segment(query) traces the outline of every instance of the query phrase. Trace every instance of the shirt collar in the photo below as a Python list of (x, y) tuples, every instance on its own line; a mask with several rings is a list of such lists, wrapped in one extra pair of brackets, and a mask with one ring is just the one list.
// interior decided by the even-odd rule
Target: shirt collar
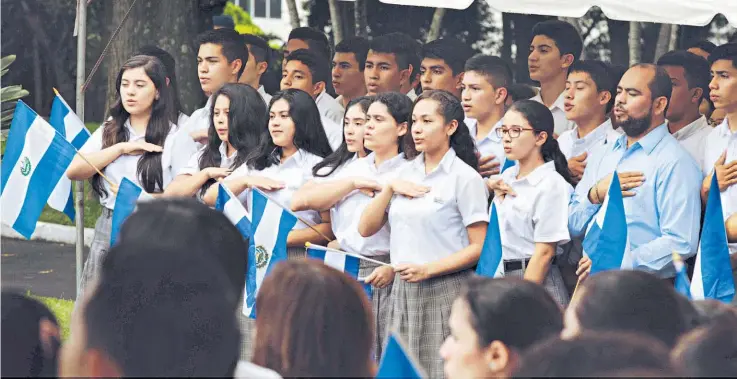
[(488, 139), (492, 140), (496, 142), (501, 142), (501, 138), (498, 138), (496, 134), (496, 129), (501, 128), (503, 119), (500, 119), (492, 128), (486, 136), (482, 140), (478, 141), (476, 137), (478, 125), (478, 120), (468, 118), (466, 124), (468, 127), (471, 134), (472, 138), (478, 142)]
[[(433, 172), (437, 170), (438, 168), (443, 170), (446, 173), (451, 173), (452, 165), (457, 155), (452, 146), (445, 154), (441, 160), (437, 168)], [(413, 163), (417, 169), (421, 170), (424, 174), (425, 170), (425, 156), (424, 151), (414, 159)]]
[[(666, 123), (664, 123), (659, 126), (650, 131), (650, 132), (634, 144), (637, 144), (649, 155), (665, 136), (669, 134)], [(627, 145), (627, 138), (626, 134), (624, 134), (618, 138), (614, 145), (614, 149), (622, 148), (626, 149)]]
[[(557, 171), (556, 170), (554, 161), (549, 161), (540, 166), (536, 168), (526, 176), (516, 181), (527, 181), (530, 185), (535, 186), (539, 184), (549, 173)], [(514, 177), (518, 176), (519, 170), (519, 165), (515, 165), (515, 166), (511, 168)]]
[(707, 127), (707, 122), (706, 117), (702, 116), (697, 119), (683, 128), (676, 132), (671, 135), (678, 140), (681, 141), (690, 137), (701, 130)]
[(236, 157), (237, 155), (237, 150), (235, 150), (234, 154), (230, 157), (227, 156), (227, 146), (225, 142), (221, 142), (220, 146), (219, 147), (219, 151), (221, 155), (222, 159), (232, 159)]
[(715, 127), (720, 136), (724, 137), (728, 137), (732, 135), (732, 133), (729, 128), (728, 119), (725, 117), (722, 123), (719, 125)]
[[(559, 95), (550, 108), (551, 110), (556, 107), (562, 110), (564, 110), (565, 100), (565, 91), (564, 91), (559, 94)], [(533, 97), (530, 99), (538, 102), (544, 104), (543, 100), (541, 96), (541, 92), (537, 91), (539, 92)]]
[(613, 130), (610, 118), (606, 120), (606, 121), (598, 126), (592, 131), (587, 135), (581, 138), (578, 137), (578, 125), (575, 125), (573, 129), (573, 134), (574, 140), (593, 141), (591, 140), (605, 139), (609, 131)]
[(400, 153), (394, 157), (384, 162), (378, 167), (375, 166), (375, 153), (371, 152), (366, 158), (371, 168), (378, 172), (382, 172), (391, 171), (398, 167), (401, 163), (405, 161), (404, 153)]
[(296, 153), (290, 157), (285, 161), (281, 163), (280, 167), (285, 167), (289, 166), (294, 165), (300, 166), (304, 161), (306, 157), (306, 153), (301, 149), (298, 149)]
[(324, 89), (315, 99), (315, 104), (320, 103), (325, 101), (325, 96), (327, 96), (329, 95), (326, 95), (326, 91)]
[(260, 85), (257, 91), (257, 92), (263, 96), (264, 95), (266, 95), (266, 93), (265, 89), (263, 85)]

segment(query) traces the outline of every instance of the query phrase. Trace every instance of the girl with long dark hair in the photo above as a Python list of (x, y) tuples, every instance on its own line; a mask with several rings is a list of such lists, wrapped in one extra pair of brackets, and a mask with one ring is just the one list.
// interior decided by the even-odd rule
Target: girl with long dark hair
[(387, 184), (364, 210), (358, 228), (361, 235), (367, 237), (377, 233), (387, 224), (391, 230), (390, 241), (391, 261), (396, 273), (391, 294), (392, 306), (388, 329), (397, 331), (431, 377), (443, 377), (443, 364), (438, 352), (445, 338), (449, 335), (448, 320), (453, 299), (459, 294), (463, 284), (478, 261), (486, 234), (488, 194), (483, 180), (477, 171), (478, 161), (474, 141), (463, 121), (465, 117), (460, 101), (447, 91), (434, 90), (423, 93), (416, 101), (412, 113), (411, 134), (405, 137), (405, 154), (415, 158), (399, 172), (398, 178)]
[[(314, 209), (319, 210), (330, 210), (332, 230), (336, 238), (329, 246), (355, 254), (360, 254), (382, 262), (389, 263), (390, 232), (387, 224), (373, 236), (365, 238), (358, 233), (358, 225), (362, 211), (370, 202), (375, 192), (381, 190), (383, 185), (396, 178), (406, 162), (402, 149), (401, 141), (407, 130), (412, 104), (408, 97), (402, 94), (389, 92), (376, 95), (365, 113), (362, 143), (362, 148), (370, 149), (372, 153), (348, 164), (339, 172), (330, 176), (323, 182), (303, 187), (294, 197), (292, 204), (294, 210)], [(394, 278), (393, 269), (389, 266), (384, 266), (361, 259), (359, 274), (359, 278), (365, 278), (365, 282), (373, 286), (372, 298), (375, 328), (375, 339), (374, 351), (377, 357), (381, 356), (386, 330), (386, 323), (390, 309), (391, 284)], [(346, 117), (346, 140), (350, 140), (347, 123), (349, 117)], [(347, 115), (353, 110), (350, 105)]]
[(187, 197), (192, 196), (199, 192), (204, 193), (217, 179), (226, 177), (234, 170), (244, 164), (250, 153), (254, 152), (266, 131), (264, 127), (268, 121), (268, 115), (266, 105), (257, 91), (248, 85), (240, 84), (226, 84), (213, 94), (207, 145), (196, 154), (191, 157), (188, 165), (179, 171), (178, 175), (166, 189), (166, 196), (180, 196)]
[(558, 266), (554, 264), (555, 257), (563, 251), (559, 246), (570, 241), (568, 226), (568, 203), (573, 190), (572, 179), (566, 159), (553, 136), (554, 119), (549, 109), (540, 103), (529, 100), (523, 100), (514, 103), (504, 116), (502, 127), (496, 130), (503, 141), (506, 157), (519, 163), (506, 171), (498, 178), (488, 180), (487, 185), (495, 194), (493, 202), (498, 211), (500, 232), (502, 243), (505, 275), (523, 278), (543, 285), (561, 305), (567, 305), (569, 297)]
[[(189, 159), (176, 154), (171, 147), (175, 126), (169, 120), (171, 103), (169, 99), (170, 93), (166, 81), (166, 72), (163, 65), (157, 58), (140, 55), (131, 58), (122, 65), (116, 80), (117, 99), (109, 111), (110, 118), (96, 130), (81, 150), (87, 161), (76, 155), (66, 174), (71, 180), (91, 180), (92, 189), (101, 198), (102, 214), (96, 223), (95, 234), (80, 282), (79, 294), (96, 275), (103, 258), (109, 249), (112, 220), (112, 210), (115, 203), (117, 187), (125, 176), (150, 194), (161, 193), (175, 175), (172, 169), (173, 161), (177, 159)], [(115, 187), (103, 180), (94, 167), (100, 169)]]

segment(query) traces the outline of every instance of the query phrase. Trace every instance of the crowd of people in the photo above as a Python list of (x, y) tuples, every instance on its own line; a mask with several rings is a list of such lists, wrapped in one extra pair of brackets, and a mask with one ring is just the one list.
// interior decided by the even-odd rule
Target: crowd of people
[[(719, 187), (724, 225), (732, 254), (737, 248), (737, 43), (718, 46), (702, 43), (686, 51), (668, 52), (655, 63), (625, 68), (594, 60), (580, 60), (583, 42), (572, 24), (552, 19), (535, 25), (529, 47), (529, 75), (540, 88), (514, 83), (511, 67), (500, 57), (478, 54), (461, 41), (446, 37), (423, 45), (401, 32), (368, 39), (353, 36), (332, 47), (324, 33), (310, 28), (293, 29), (284, 48), (280, 91), (268, 94), (261, 83), (273, 55), (264, 39), (222, 28), (205, 32), (198, 38), (198, 77), (208, 103), (187, 117), (179, 106), (174, 59), (160, 48), (145, 46), (120, 68), (115, 85), (119, 95), (103, 125), (94, 132), (66, 173), (71, 180), (90, 180), (103, 209), (83, 272), (69, 337), (61, 349), (57, 371), (64, 376), (184, 376), (277, 377), (308, 376), (373, 377), (389, 333), (396, 333), (429, 377), (737, 375), (737, 309), (715, 301), (691, 301), (674, 291), (674, 251), (692, 266), (698, 248), (703, 212), (714, 174)], [(251, 193), (257, 188), (301, 217), (286, 239), (289, 260), (277, 264), (264, 280), (257, 297), (258, 315), (254, 321), (241, 313), (249, 247), (227, 217), (214, 210), (220, 183), (229, 189), (248, 210), (253, 208)], [(29, 298), (3, 293), (3, 369), (35, 375), (54, 372), (59, 340), (55, 318)], [(630, 255), (621, 270), (589, 275), (592, 263), (582, 243), (607, 198), (615, 170), (619, 178), (626, 217)], [(119, 181), (127, 177), (158, 200), (142, 204), (125, 222), (115, 246), (110, 246), (113, 210)], [(361, 262), (359, 278), (373, 288), (370, 300), (359, 282), (317, 261), (304, 259), (306, 242), (370, 258)], [(491, 210), (497, 212), (505, 278), (485, 278), (473, 274), (485, 242)], [(5, 342), (28, 340), (27, 351), (10, 353)]]

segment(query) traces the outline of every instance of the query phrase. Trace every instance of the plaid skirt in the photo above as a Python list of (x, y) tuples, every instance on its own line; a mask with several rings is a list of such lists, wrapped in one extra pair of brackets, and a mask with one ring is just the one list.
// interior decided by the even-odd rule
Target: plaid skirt
[[(563, 279), (559, 267), (556, 265), (551, 265), (547, 275), (543, 284), (543, 286), (559, 305), (565, 309), (567, 306), (570, 299), (570, 296)], [(522, 269), (505, 272), (505, 276), (512, 277), (523, 278), (524, 272)]]
[(440, 348), (444, 341), (450, 334), (448, 323), (452, 305), (472, 271), (465, 270), (459, 272), (431, 279), (417, 283), (409, 283), (400, 279), (399, 275), (395, 276), (392, 292), (392, 305), (390, 317), (390, 331), (397, 332), (411, 352), (417, 359), (430, 378), (440, 378), (444, 377), (443, 362), (439, 354)]
[(77, 292), (75, 307), (78, 300), (82, 299), (84, 292), (90, 284), (94, 282), (99, 274), (103, 260), (107, 254), (110, 248), (112, 221), (112, 215), (113, 211), (105, 207), (102, 207), (102, 212), (96, 222), (95, 227), (93, 240), (90, 247), (89, 253), (85, 261)]
[[(240, 359), (246, 361), (251, 361), (253, 354), (254, 344), (255, 320), (243, 314), (243, 296), (241, 296), (237, 312), (241, 335)], [(287, 248), (287, 259), (300, 259), (305, 257), (306, 248), (296, 247)]]
[[(372, 296), (370, 300), (372, 305), (372, 311), (374, 319), (374, 358), (378, 361), (381, 357), (386, 335), (386, 329), (391, 308), (391, 300), (392, 282), (388, 286), (381, 288), (371, 287)], [(358, 278), (364, 278), (370, 275), (380, 265), (365, 260), (361, 260), (359, 269)], [(383, 262), (389, 263), (390, 259), (389, 255), (384, 256), (372, 256), (369, 258)]]

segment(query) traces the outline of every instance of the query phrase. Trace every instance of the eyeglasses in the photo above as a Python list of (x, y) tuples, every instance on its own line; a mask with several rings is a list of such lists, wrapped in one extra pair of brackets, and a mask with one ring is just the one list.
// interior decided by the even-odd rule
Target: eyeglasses
[(535, 129), (533, 128), (525, 128), (513, 126), (508, 128), (506, 127), (497, 128), (495, 132), (496, 132), (497, 137), (502, 138), (506, 134), (508, 134), (512, 139), (517, 138), (520, 136), (521, 132), (527, 130), (531, 131), (535, 131)]

